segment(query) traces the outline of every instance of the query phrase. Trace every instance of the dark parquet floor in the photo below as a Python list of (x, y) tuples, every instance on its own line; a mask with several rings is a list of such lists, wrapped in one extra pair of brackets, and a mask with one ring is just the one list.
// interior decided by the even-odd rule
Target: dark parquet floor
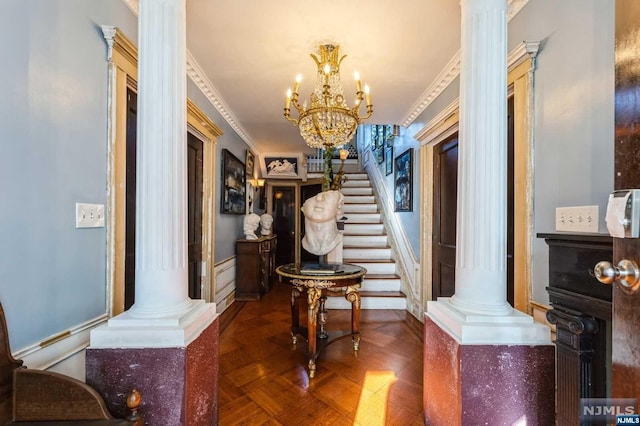
[[(247, 302), (236, 305), (236, 315), (221, 322), (219, 394), (219, 422), (220, 426), (243, 425), (360, 425), (365, 426), (388, 425), (422, 425), (422, 343), (416, 331), (407, 321), (408, 312), (395, 310), (362, 310), (360, 328), (362, 338), (359, 351), (354, 354), (350, 337), (334, 341), (324, 348), (318, 359), (316, 377), (309, 380), (306, 367), (306, 342), (300, 337), (296, 346), (292, 344), (290, 333), (289, 286), (277, 282), (273, 289), (259, 302)], [(350, 325), (350, 311), (330, 310), (327, 328), (331, 330), (349, 329)], [(301, 296), (301, 324), (306, 324), (306, 306)]]

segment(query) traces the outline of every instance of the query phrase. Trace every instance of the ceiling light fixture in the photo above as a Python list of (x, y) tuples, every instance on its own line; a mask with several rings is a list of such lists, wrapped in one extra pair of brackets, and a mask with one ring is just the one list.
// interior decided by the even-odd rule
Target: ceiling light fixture
[[(356, 99), (353, 107), (349, 108), (345, 100), (340, 77), (340, 64), (346, 56), (339, 57), (339, 46), (328, 44), (319, 46), (320, 58), (315, 55), (311, 54), (318, 67), (316, 86), (310, 97), (310, 105), (307, 109), (307, 100), (301, 106), (298, 101), (298, 90), (302, 75), (297, 76), (293, 91), (288, 90), (284, 110), (284, 115), (287, 120), (298, 126), (301, 134), (307, 145), (313, 148), (327, 148), (343, 145), (349, 142), (354, 135), (358, 124), (372, 115), (373, 109), (370, 99), (369, 87), (365, 84), (364, 91), (357, 71), (353, 74), (356, 81)], [(360, 116), (360, 105), (366, 98), (366, 116)], [(290, 117), (292, 103), (298, 113), (298, 119)]]

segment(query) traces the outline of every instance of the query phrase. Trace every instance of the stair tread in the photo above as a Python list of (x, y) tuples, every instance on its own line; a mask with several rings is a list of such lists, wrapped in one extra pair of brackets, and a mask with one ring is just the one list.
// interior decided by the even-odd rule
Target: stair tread
[(364, 237), (379, 237), (385, 235), (387, 234), (382, 234), (378, 233), (374, 234), (350, 234), (346, 232), (345, 231), (344, 236)]
[(372, 225), (381, 225), (384, 223), (382, 222), (348, 222), (348, 221), (344, 223), (348, 225), (351, 224), (355, 224)]
[(396, 274), (366, 274), (364, 277), (365, 280), (375, 280), (379, 279), (383, 280), (390, 279), (400, 279), (400, 276)]
[(367, 245), (343, 245), (344, 250), (345, 249), (360, 249), (364, 250), (369, 249), (391, 249), (390, 245), (386, 244), (381, 244), (377, 245), (370, 243), (364, 243)]
[(391, 259), (343, 259), (343, 263), (395, 263), (395, 261)]

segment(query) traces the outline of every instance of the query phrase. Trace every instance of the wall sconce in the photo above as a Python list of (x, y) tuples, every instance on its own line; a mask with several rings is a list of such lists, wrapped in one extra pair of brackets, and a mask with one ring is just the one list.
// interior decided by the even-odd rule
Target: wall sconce
[(343, 163), (346, 160), (349, 154), (349, 151), (346, 149), (340, 149), (339, 153), (340, 159)]
[(264, 187), (265, 183), (265, 179), (250, 179), (249, 182), (251, 186), (255, 188), (259, 188)]

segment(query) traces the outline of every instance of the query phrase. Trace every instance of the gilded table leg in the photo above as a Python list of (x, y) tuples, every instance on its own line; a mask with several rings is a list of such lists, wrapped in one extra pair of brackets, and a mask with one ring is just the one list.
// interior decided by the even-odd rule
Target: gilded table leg
[(313, 378), (315, 375), (316, 342), (316, 331), (318, 308), (318, 301), (321, 295), (321, 290), (314, 288), (307, 288), (308, 302), (308, 350), (310, 359), (309, 362), (309, 377)]
[(297, 287), (293, 287), (291, 293), (290, 304), (291, 302), (291, 311), (292, 321), (291, 330), (292, 342), (295, 346), (297, 343), (297, 334), (299, 330), (299, 302), (298, 298), (300, 295), (300, 291)]
[(328, 334), (326, 330), (325, 331), (325, 326), (327, 322), (327, 311), (325, 308), (325, 304), (327, 297), (322, 295), (319, 300), (318, 323), (319, 327), (318, 336), (322, 339), (328, 338)]
[(349, 286), (347, 288), (345, 296), (346, 300), (350, 302), (352, 306), (351, 319), (351, 328), (353, 345), (354, 351), (358, 351), (360, 342), (359, 323), (360, 314), (361, 300), (360, 296), (356, 288)]

